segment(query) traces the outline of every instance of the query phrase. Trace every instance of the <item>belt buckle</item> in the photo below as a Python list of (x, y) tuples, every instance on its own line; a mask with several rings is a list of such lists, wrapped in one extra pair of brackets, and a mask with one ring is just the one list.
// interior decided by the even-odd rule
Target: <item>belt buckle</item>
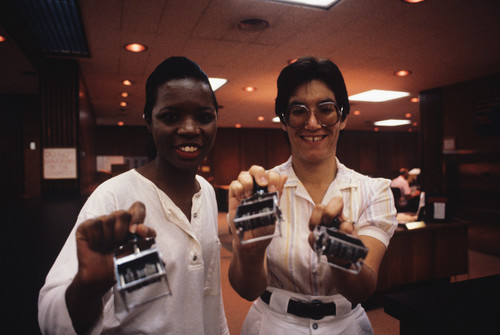
[(318, 300), (312, 300), (311, 302), (307, 303), (310, 311), (310, 318), (314, 320), (320, 320), (325, 317), (326, 314), (324, 309), (320, 309), (324, 304), (322, 301)]

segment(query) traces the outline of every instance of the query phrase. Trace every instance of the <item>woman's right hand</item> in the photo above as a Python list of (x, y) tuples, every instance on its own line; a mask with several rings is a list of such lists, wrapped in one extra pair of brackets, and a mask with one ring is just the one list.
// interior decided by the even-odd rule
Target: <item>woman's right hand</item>
[[(234, 219), (236, 211), (242, 200), (253, 196), (254, 182), (263, 187), (267, 186), (268, 193), (277, 192), (281, 193), (285, 182), (287, 178), (286, 176), (280, 176), (277, 172), (271, 171), (267, 171), (261, 166), (253, 165), (248, 171), (244, 171), (239, 174), (238, 179), (233, 181), (229, 186), (228, 199), (229, 226), (233, 237), (233, 246), (246, 253), (261, 252), (266, 249), (272, 239), (268, 239), (241, 245), (241, 241), (234, 224)], [(251, 230), (246, 232), (250, 238), (260, 237), (273, 234), (275, 229), (275, 225), (269, 225)]]
[(83, 285), (94, 288), (103, 294), (113, 286), (115, 282), (113, 258), (115, 249), (125, 243), (129, 232), (134, 233), (141, 237), (152, 237), (156, 236), (156, 232), (151, 228), (147, 227), (143, 224), (146, 213), (145, 205), (141, 202), (136, 202), (127, 210), (119, 210), (110, 214), (87, 220), (79, 225), (76, 232), (78, 267), (77, 280)]
[(86, 333), (100, 316), (103, 308), (102, 297), (115, 283), (113, 258), (115, 249), (125, 243), (129, 232), (134, 233), (143, 238), (156, 236), (156, 232), (143, 224), (146, 213), (144, 204), (136, 201), (127, 211), (121, 210), (102, 216), (82, 222), (78, 227), (76, 233), (76, 238), (78, 265), (78, 271), (66, 291), (65, 298), (67, 307), (74, 328), (77, 333)]
[[(234, 219), (237, 207), (239, 206), (241, 201), (253, 195), (254, 181), (260, 186), (268, 186), (268, 192), (281, 192), (286, 181), (286, 177), (272, 171), (266, 172), (264, 168), (259, 166), (252, 166), (249, 171), (241, 172), (236, 180), (230, 184), (228, 198), (229, 203), (228, 208), (228, 214), (230, 229), (233, 236), (233, 252), (228, 274), (229, 280), (232, 286), (239, 295), (245, 299), (252, 301), (259, 297), (267, 286), (267, 269), (265, 261), (265, 251), (272, 239), (266, 239), (246, 244), (242, 244), (234, 224)], [(274, 234), (275, 224), (273, 224), (245, 232), (251, 234), (251, 238)]]

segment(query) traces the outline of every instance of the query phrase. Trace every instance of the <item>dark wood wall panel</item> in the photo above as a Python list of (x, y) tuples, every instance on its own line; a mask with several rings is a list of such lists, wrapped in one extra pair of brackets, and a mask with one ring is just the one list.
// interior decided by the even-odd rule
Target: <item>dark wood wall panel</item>
[(443, 141), (443, 120), (442, 97), (442, 93), (441, 89), (435, 89), (426, 91), (420, 93), (419, 97), (420, 103), (420, 125), (422, 154), (421, 158), (422, 164), (422, 173), (421, 177), (422, 189), (428, 193), (443, 194), (444, 190), (443, 159), (442, 145)]
[(266, 168), (270, 168), (267, 163), (267, 151), (269, 147), (273, 143), (268, 143), (266, 133), (266, 129), (245, 129), (240, 132), (240, 170), (247, 170), (253, 165), (257, 165), (262, 166)]
[(214, 179), (214, 183), (217, 185), (228, 185), (232, 180), (236, 178), (241, 169), (240, 168), (240, 142), (239, 138), (241, 133), (240, 129), (223, 129), (218, 129), (216, 140), (210, 154), (213, 164), (212, 168)]
[(267, 131), (267, 140), (268, 144), (267, 153), (267, 168), (271, 168), (280, 164), (286, 161), (290, 156), (290, 149), (288, 144), (285, 138), (285, 133), (280, 130), (278, 131), (275, 130), (271, 131)]
[(96, 140), (95, 155), (109, 155), (132, 156), (147, 156), (149, 137), (146, 126), (125, 126), (121, 127), (115, 126), (98, 126), (96, 129)]
[[(210, 174), (202, 173), (216, 185), (227, 185), (238, 176), (239, 172), (246, 169), (255, 164), (269, 169), (286, 161), (290, 155), (290, 149), (282, 131), (278, 129), (249, 129), (219, 128), (213, 148), (204, 164), (210, 166)], [(406, 133), (390, 132), (386, 133), (353, 131), (344, 131), (340, 140), (337, 154), (341, 162), (350, 168), (365, 174), (378, 177), (395, 178), (400, 167), (420, 167), (418, 159), (418, 133)], [(145, 127), (126, 127), (98, 126), (96, 133), (96, 155), (146, 156), (147, 135)]]
[(397, 172), (401, 167), (405, 167), (409, 169), (416, 167), (420, 167), (418, 145), (419, 134), (406, 132), (376, 132), (354, 131), (345, 130), (342, 134), (338, 144), (337, 155), (342, 163), (351, 168), (361, 173), (376, 177), (393, 178), (397, 176)]
[(80, 154), (80, 189), (82, 194), (89, 194), (93, 188), (96, 171), (95, 136), (96, 130), (96, 118), (88, 97), (88, 92), (84, 83), (80, 77), (79, 84), (79, 132)]
[(2, 156), (2, 162), (0, 165), (0, 184), (2, 187), (2, 192), (0, 192), (0, 200), (2, 204), (10, 203), (11, 200), (16, 200), (21, 198), (23, 194), (23, 170), (22, 125), (23, 109), (22, 107), (23, 97), (14, 95), (0, 95), (0, 153)]
[[(79, 84), (78, 64), (75, 60), (47, 59), (42, 62), (39, 75), (40, 81), (41, 110), (42, 120), (42, 148), (61, 148), (76, 147), (79, 154), (78, 135), (79, 116), (78, 103)], [(42, 185), (42, 192), (49, 193), (63, 191), (79, 191), (79, 179), (43, 180)]]

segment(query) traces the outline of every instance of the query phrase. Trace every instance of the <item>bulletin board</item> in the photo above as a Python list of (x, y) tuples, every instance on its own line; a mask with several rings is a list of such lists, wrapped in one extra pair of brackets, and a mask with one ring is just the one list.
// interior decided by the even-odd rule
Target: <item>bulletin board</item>
[(76, 148), (43, 148), (43, 175), (44, 179), (77, 179), (77, 153)]

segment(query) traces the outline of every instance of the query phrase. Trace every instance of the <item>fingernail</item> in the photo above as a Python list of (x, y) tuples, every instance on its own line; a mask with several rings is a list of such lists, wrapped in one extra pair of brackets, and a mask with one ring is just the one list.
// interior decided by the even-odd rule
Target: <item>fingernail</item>
[(129, 227), (129, 232), (133, 234), (135, 234), (137, 231), (137, 224), (131, 224)]

